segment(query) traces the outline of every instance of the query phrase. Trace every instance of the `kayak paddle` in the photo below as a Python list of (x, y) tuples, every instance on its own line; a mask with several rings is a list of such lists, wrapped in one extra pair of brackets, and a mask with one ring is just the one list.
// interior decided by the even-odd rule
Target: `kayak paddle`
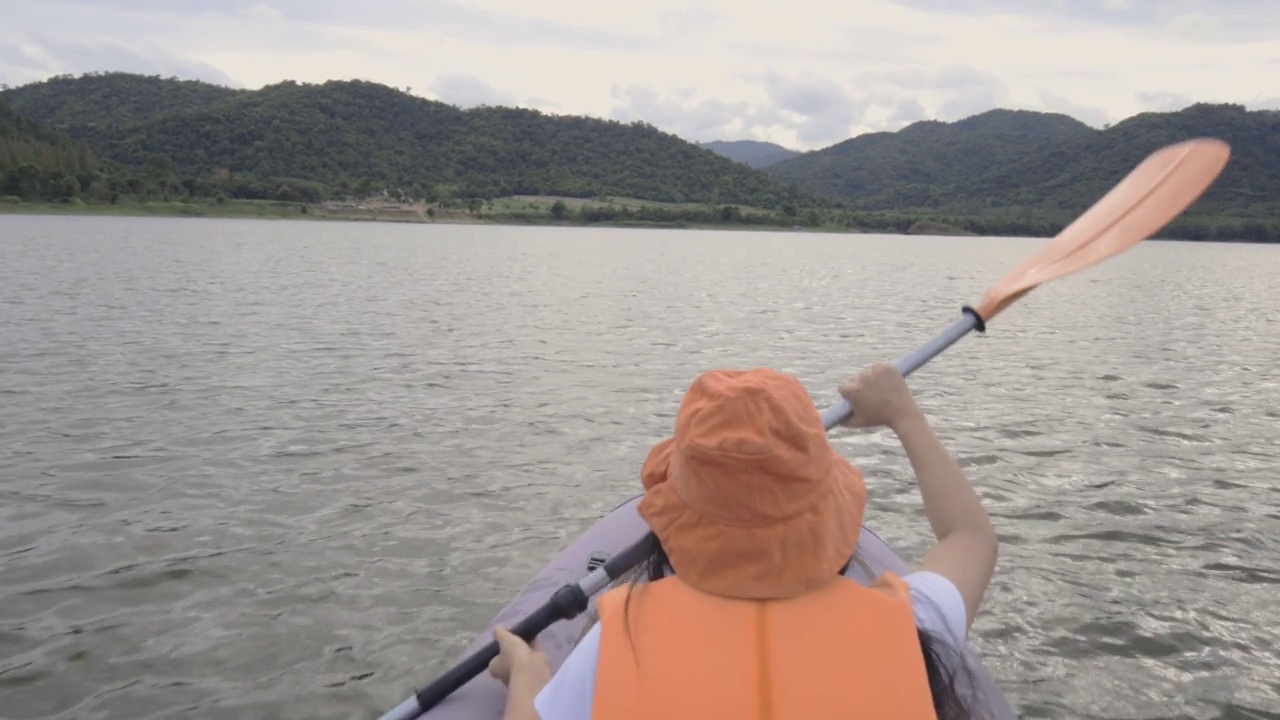
[[(993, 285), (974, 307), (963, 307), (964, 317), (918, 349), (896, 362), (895, 366), (905, 377), (974, 329), (983, 332), (987, 321), (1037, 286), (1084, 269), (1128, 249), (1157, 232), (1194, 202), (1220, 174), (1230, 156), (1230, 147), (1220, 139), (1200, 138), (1164, 147), (1149, 156), (1107, 194), (1036, 253)], [(639, 540), (578, 581), (559, 588), (545, 604), (509, 629), (528, 643), (553, 623), (574, 618), (588, 608), (589, 598), (639, 564), (645, 553), (645, 543)], [(385, 715), (380, 720), (412, 720), (438, 704), (486, 670), (499, 651), (496, 641), (492, 641)], [(830, 431), (853, 411), (844, 399), (822, 413), (824, 427)]]
[[(986, 323), (1018, 299), (1039, 285), (1087, 268), (1124, 251), (1156, 233), (1195, 201), (1216, 179), (1230, 158), (1230, 147), (1223, 140), (1199, 138), (1167, 146), (1151, 154), (1103, 197), (1037, 252), (990, 287), (976, 306), (963, 308), (963, 317), (927, 343), (895, 363), (896, 369), (906, 377), (972, 330), (984, 332)], [(824, 427), (829, 430), (849, 416), (853, 410), (843, 398), (822, 413)]]

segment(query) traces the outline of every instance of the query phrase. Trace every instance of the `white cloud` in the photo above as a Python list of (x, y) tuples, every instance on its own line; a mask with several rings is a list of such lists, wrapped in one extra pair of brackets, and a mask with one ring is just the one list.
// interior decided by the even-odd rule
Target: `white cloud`
[(692, 140), (752, 138), (807, 149), (926, 118), (952, 120), (997, 106), (1064, 112), (1096, 126), (1144, 111), (1203, 101), (1273, 107), (1280, 54), (1280, 3), (1263, 0), (1084, 0), (1049, 3), (1001, 0), (789, 0), (784, 6), (723, 0), (371, 0), (6, 0), (6, 21), (0, 28), (0, 82), (25, 82), (64, 72), (119, 70), (177, 75), (253, 87), (288, 79), (312, 82), (349, 78), (374, 80), (460, 105), (520, 103), (555, 112), (644, 121)]
[(1178, 93), (1162, 92), (1139, 92), (1135, 96), (1145, 109), (1153, 111), (1173, 111), (1182, 109), (1194, 103), (1190, 97)]
[(279, 22), (284, 21), (285, 17), (282, 12), (266, 4), (258, 3), (240, 11), (241, 16), (247, 19), (259, 22)]
[(52, 75), (108, 70), (197, 79), (224, 85), (239, 86), (238, 80), (213, 65), (176, 52), (166, 44), (147, 40), (128, 42), (110, 37), (63, 38), (32, 33), (14, 39), (0, 35), (0, 83), (15, 85), (40, 80)]
[(469, 75), (452, 73), (438, 77), (428, 88), (436, 98), (444, 102), (464, 108), (469, 108), (485, 105), (497, 106), (502, 105), (510, 106), (520, 104), (514, 94), (496, 90), (482, 79)]
[[(1086, 106), (1075, 102), (1046, 87), (1038, 87), (1037, 91), (1039, 99), (1039, 108), (1048, 111), (1061, 113), (1075, 118), (1095, 127), (1104, 125), (1109, 122), (1107, 113), (1100, 108)], [(1180, 109), (1185, 105), (1167, 109)]]

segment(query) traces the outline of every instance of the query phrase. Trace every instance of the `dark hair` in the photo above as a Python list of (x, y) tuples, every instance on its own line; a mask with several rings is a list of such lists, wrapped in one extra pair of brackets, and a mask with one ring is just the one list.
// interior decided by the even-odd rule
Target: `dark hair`
[[(971, 670), (965, 663), (958, 649), (934, 633), (917, 628), (917, 633), (922, 652), (933, 704), (938, 720), (970, 720), (978, 715), (969, 709), (962, 698), (957, 684), (962, 674), (969, 682), (971, 688), (976, 687)], [(634, 643), (630, 642), (630, 624), (627, 620), (632, 591), (637, 581), (655, 582), (668, 574), (669, 562), (665, 551), (656, 535), (650, 531), (643, 540), (647, 545), (644, 559), (627, 577), (631, 582), (623, 608), (624, 626), (634, 653)], [(855, 558), (851, 558), (837, 573), (843, 575)]]

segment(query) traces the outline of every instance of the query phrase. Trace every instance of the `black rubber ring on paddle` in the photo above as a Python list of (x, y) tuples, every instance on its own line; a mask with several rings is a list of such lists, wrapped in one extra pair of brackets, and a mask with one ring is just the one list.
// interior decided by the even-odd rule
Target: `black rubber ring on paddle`
[(970, 306), (964, 306), (962, 309), (963, 312), (972, 316), (975, 320), (975, 329), (981, 333), (985, 333), (986, 327), (985, 322), (975, 309)]

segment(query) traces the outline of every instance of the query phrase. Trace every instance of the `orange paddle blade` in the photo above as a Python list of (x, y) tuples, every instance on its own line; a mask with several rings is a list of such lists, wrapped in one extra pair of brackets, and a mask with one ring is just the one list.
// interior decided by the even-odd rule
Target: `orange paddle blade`
[(1218, 139), (1198, 138), (1168, 146), (1151, 154), (1098, 202), (1046, 245), (990, 288), (974, 309), (985, 323), (1023, 295), (1043, 283), (1082, 270), (1132, 247), (1162, 229), (1202, 195), (1223, 170), (1230, 156), (1230, 145)]

